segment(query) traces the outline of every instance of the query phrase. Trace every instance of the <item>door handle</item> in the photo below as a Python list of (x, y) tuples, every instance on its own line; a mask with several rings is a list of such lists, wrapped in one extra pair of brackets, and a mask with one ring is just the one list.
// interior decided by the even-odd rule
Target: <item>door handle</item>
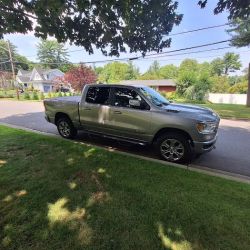
[(90, 108), (86, 108), (88, 107), (84, 108), (84, 110), (89, 111), (92, 109)]
[(120, 111), (114, 111), (114, 114), (122, 114), (122, 112)]

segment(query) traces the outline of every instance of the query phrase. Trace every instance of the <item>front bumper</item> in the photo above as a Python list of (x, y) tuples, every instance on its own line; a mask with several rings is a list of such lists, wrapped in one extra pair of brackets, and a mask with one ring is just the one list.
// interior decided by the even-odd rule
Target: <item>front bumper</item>
[(215, 148), (215, 144), (217, 140), (217, 134), (214, 139), (209, 141), (203, 142), (199, 142), (195, 141), (193, 142), (194, 144), (194, 152), (198, 154), (200, 154), (208, 152)]

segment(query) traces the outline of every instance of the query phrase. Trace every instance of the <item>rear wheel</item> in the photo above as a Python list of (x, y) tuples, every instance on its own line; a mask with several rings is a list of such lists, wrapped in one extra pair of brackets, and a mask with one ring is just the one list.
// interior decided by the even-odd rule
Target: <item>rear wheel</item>
[(193, 157), (193, 151), (189, 141), (184, 135), (176, 133), (166, 133), (162, 135), (156, 140), (156, 148), (161, 158), (165, 160), (170, 162), (181, 163), (190, 163)]
[(65, 117), (61, 117), (63, 118), (59, 118), (57, 122), (57, 128), (59, 133), (62, 137), (67, 139), (71, 139), (75, 137), (77, 133), (77, 131), (69, 118)]

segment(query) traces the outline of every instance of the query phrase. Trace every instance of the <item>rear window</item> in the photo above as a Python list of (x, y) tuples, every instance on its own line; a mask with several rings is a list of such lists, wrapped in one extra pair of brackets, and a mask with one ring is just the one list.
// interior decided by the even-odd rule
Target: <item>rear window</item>
[(86, 102), (89, 103), (95, 104), (108, 105), (109, 103), (109, 101), (110, 87), (89, 87), (86, 97)]

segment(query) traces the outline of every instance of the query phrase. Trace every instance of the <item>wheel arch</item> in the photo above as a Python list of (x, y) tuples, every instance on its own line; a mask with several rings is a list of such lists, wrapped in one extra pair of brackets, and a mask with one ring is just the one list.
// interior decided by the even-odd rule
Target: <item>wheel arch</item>
[(158, 138), (162, 135), (166, 133), (176, 133), (182, 135), (187, 138), (190, 142), (192, 146), (194, 146), (192, 137), (191, 137), (189, 133), (184, 130), (178, 128), (164, 127), (166, 128), (162, 128), (159, 130), (157, 132), (154, 136), (152, 143), (153, 144), (155, 144), (157, 139)]
[(72, 121), (68, 114), (67, 114), (63, 112), (57, 112), (55, 115), (55, 124), (57, 124), (58, 120), (61, 118), (66, 118), (70, 120), (72, 123)]

